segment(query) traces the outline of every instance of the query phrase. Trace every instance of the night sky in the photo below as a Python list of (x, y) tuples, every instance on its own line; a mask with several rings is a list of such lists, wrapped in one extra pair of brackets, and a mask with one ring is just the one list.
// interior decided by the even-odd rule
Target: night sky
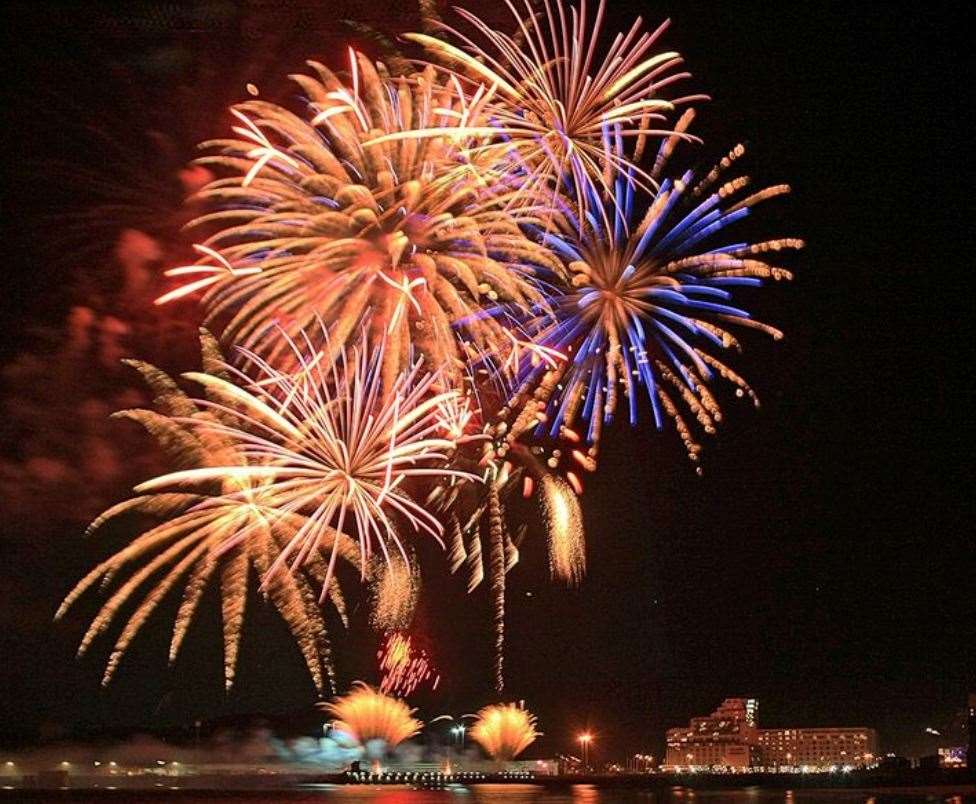
[[(962, 144), (963, 49), (950, 10), (852, 10), (844, 4), (693, 3), (614, 2), (611, 21), (674, 19), (661, 47), (681, 51), (696, 78), (688, 85), (715, 98), (699, 110), (704, 154), (716, 156), (741, 139), (750, 145), (747, 167), (759, 182), (792, 184), (793, 196), (761, 208), (761, 232), (805, 238), (795, 282), (766, 289), (747, 300), (759, 317), (786, 330), (784, 342), (746, 337), (746, 352), (736, 364), (762, 397), (759, 411), (726, 397), (726, 423), (705, 445), (704, 477), (696, 477), (674, 433), (657, 434), (648, 424), (610, 434), (584, 496), (589, 572), (580, 590), (549, 585), (540, 542), (510, 576), (506, 673), (511, 698), (525, 698), (546, 732), (539, 753), (566, 750), (579, 727), (596, 733), (596, 759), (663, 749), (663, 730), (710, 711), (726, 696), (759, 697), (761, 726), (863, 725), (878, 728), (884, 751), (931, 753), (923, 728), (944, 726), (976, 687), (976, 637), (971, 460), (973, 384), (966, 331), (972, 307), (971, 161)], [(141, 127), (187, 124), (186, 99), (172, 91), (203, 49), (226, 58), (228, 83), (190, 99), (200, 135), (219, 133), (227, 85), (241, 98), (249, 65), (265, 90), (310, 56), (336, 66), (346, 36), (330, 21), (351, 16), (389, 31), (409, 29), (411, 1), (388, 1), (363, 9), (349, 2), (296, 5), (270, 15), (266, 4), (136, 2), (117, 14), (111, 5), (8, 4), (4, 27), (13, 32), (5, 73), (14, 79), (4, 102), (9, 188), (4, 201), (3, 359), (33, 347), (36, 325), (60, 321), (84, 258), (58, 252), (49, 214), (67, 196), (53, 162), (96, 163), (102, 154), (73, 132), (93, 123), (124, 143)], [(143, 729), (238, 713), (282, 713), (306, 707), (314, 696), (294, 647), (273, 615), (255, 605), (245, 634), (238, 688), (229, 698), (222, 694), (215, 595), (176, 670), (165, 670), (166, 613), (147, 629), (108, 693), (98, 687), (105, 649), (79, 664), (71, 658), (90, 606), (56, 627), (49, 621), (63, 594), (104, 553), (64, 521), (35, 529), (7, 516), (0, 520), (0, 739), (10, 743), (100, 729)], [(431, 581), (420, 615), (445, 673), (444, 696), (422, 713), (469, 712), (489, 698), (487, 600), (483, 591), (468, 599), (455, 581)], [(370, 637), (336, 636), (344, 678), (370, 666)], [(281, 29), (272, 48), (264, 40), (270, 19)]]

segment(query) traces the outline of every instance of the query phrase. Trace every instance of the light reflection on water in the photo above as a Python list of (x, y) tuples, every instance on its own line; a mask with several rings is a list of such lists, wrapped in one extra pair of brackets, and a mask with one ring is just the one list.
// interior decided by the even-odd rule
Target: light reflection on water
[(595, 786), (582, 784), (559, 790), (550, 790), (534, 785), (496, 785), (487, 784), (441, 790), (345, 786), (330, 787), (326, 794), (302, 799), (302, 804), (325, 800), (331, 804), (469, 804), (607, 804), (967, 804), (976, 801), (976, 797), (940, 794), (927, 791), (909, 791), (897, 794), (847, 790), (772, 790), (753, 787), (737, 790), (707, 791), (676, 787), (664, 792), (650, 791), (602, 789)]
[[(222, 804), (970, 804), (976, 801), (974, 795), (950, 795), (934, 790), (907, 790), (899, 793), (850, 790), (773, 790), (753, 787), (736, 790), (693, 790), (689, 788), (673, 787), (666, 791), (605, 789), (583, 784), (551, 791), (536, 785), (484, 784), (468, 787), (454, 786), (439, 790), (422, 790), (396, 786), (308, 785), (299, 791), (233, 794), (225, 791), (215, 798), (202, 792), (198, 794), (183, 792), (171, 800), (183, 804), (201, 804), (218, 800)], [(124, 794), (108, 796), (72, 790), (63, 800), (76, 804), (112, 802), (116, 804), (142, 804), (145, 800), (133, 791), (131, 799)], [(154, 796), (151, 801), (169, 801), (165, 797), (161, 799)]]

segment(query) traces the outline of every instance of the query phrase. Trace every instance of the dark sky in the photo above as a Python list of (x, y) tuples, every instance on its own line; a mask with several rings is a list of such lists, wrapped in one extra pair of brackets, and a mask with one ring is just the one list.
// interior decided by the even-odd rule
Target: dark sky
[[(507, 668), (510, 691), (540, 713), (546, 751), (563, 750), (579, 726), (593, 728), (600, 753), (663, 749), (663, 729), (709, 711), (728, 694), (759, 697), (761, 723), (773, 726), (864, 725), (878, 727), (885, 750), (931, 752), (921, 730), (944, 725), (976, 686), (976, 626), (970, 442), (973, 387), (966, 330), (972, 310), (972, 174), (962, 144), (963, 50), (950, 7), (910, 13), (836, 3), (615, 3), (611, 18), (625, 24), (634, 13), (675, 21), (663, 44), (685, 54), (698, 87), (715, 97), (701, 112), (702, 130), (715, 155), (741, 138), (751, 146), (750, 169), (765, 182), (788, 181), (795, 194), (763, 211), (764, 231), (802, 236), (809, 244), (799, 261), (796, 282), (757, 295), (754, 309), (788, 333), (779, 345), (752, 338), (739, 365), (764, 400), (759, 412), (729, 402), (726, 426), (706, 444), (705, 476), (696, 478), (673, 434), (617, 431), (606, 439), (600, 468), (584, 494), (590, 572), (579, 591), (545, 584), (540, 549), (511, 575)], [(335, 65), (341, 36), (328, 21), (351, 16), (394, 30), (412, 3), (402, 0), (359, 9), (354, 2), (336, 3), (324, 18), (319, 4), (293, 4), (269, 16), (267, 4), (136, 2), (117, 14), (112, 6), (36, 3), (6, 6), (13, 43), (5, 54), (15, 85), (4, 106), (12, 182), (4, 204), (3, 355), (24, 348), (32, 322), (61, 319), (71, 259), (50, 259), (45, 211), (58, 182), (44, 162), (100, 160), (95, 150), (79, 144), (62, 109), (78, 109), (124, 143), (135, 126), (187, 125), (187, 110), (173, 108), (172, 79), (204, 49), (226, 56), (228, 77), (250, 65), (261, 77), (283, 75), (313, 55)], [(188, 658), (171, 673), (164, 669), (165, 616), (149, 629), (111, 691), (100, 692), (98, 662), (72, 662), (82, 618), (55, 628), (48, 623), (60, 597), (96, 558), (71, 527), (25, 534), (6, 518), (2, 536), (16, 546), (0, 564), (2, 647), (0, 739), (34, 738), (41, 728), (139, 728), (237, 712), (282, 712), (306, 706), (312, 695), (295, 652), (271, 615), (256, 613), (245, 636), (239, 689), (227, 700), (220, 687), (215, 614), (196, 632)], [(448, 682), (436, 711), (470, 711), (488, 697), (486, 601), (434, 583), (422, 617), (437, 637)], [(219, 119), (221, 93), (200, 91), (192, 120)], [(104, 76), (120, 63), (134, 82), (126, 94)], [(347, 673), (372, 647), (351, 647)], [(267, 48), (268, 28), (281, 33)], [(273, 55), (252, 65), (256, 51)]]

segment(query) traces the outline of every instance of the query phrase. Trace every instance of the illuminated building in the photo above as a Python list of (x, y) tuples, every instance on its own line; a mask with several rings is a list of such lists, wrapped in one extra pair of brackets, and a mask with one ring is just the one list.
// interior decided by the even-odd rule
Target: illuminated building
[(728, 698), (710, 716), (692, 718), (687, 728), (672, 728), (667, 731), (667, 744), (666, 765), (674, 767), (720, 767), (747, 768), (758, 764), (758, 737), (756, 725), (758, 702), (754, 699)]
[(877, 754), (877, 736), (873, 729), (862, 727), (792, 728), (760, 729), (757, 725), (758, 702), (754, 699), (728, 698), (710, 716), (693, 718), (687, 726), (667, 730), (667, 749), (666, 766), (674, 767), (711, 768), (787, 767), (817, 769), (872, 764)]
[(940, 767), (955, 768), (966, 766), (967, 750), (965, 746), (956, 746), (952, 747), (940, 747), (937, 754)]
[(877, 751), (877, 738), (874, 730), (862, 727), (828, 727), (822, 728), (779, 729), (759, 729), (758, 736), (762, 765), (769, 767), (793, 766), (821, 768), (835, 766), (860, 766), (872, 764)]

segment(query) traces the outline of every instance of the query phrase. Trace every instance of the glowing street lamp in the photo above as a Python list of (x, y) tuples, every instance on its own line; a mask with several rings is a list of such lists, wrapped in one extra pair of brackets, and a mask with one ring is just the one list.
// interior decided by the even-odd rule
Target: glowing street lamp
[(588, 760), (589, 746), (593, 738), (592, 734), (585, 732), (578, 736), (578, 740), (581, 745), (581, 749), (582, 753), (584, 770), (588, 770)]
[(445, 714), (434, 718), (428, 723), (433, 724), (440, 721), (450, 721), (453, 725), (449, 728), (449, 732), (452, 737), (457, 739), (461, 750), (463, 750), (466, 730), (466, 726), (464, 722), (464, 718), (475, 718), (476, 716), (471, 714), (461, 715), (459, 719), (447, 714)]

